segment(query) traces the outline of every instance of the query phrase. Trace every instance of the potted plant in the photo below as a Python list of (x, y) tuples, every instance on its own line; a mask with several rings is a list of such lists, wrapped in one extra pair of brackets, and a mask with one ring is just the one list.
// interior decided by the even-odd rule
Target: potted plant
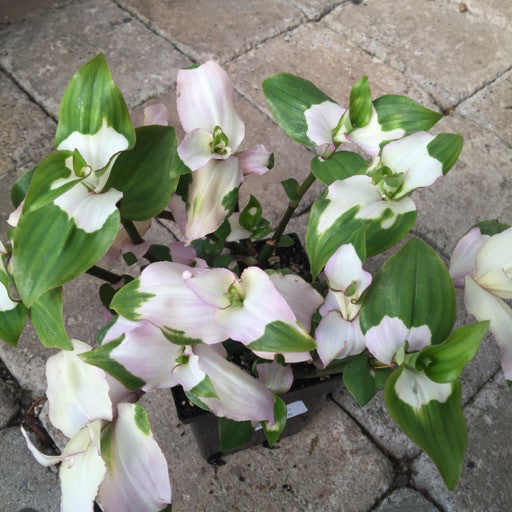
[[(91, 510), (96, 499), (104, 511), (170, 511), (171, 493), (167, 464), (152, 434), (147, 413), (136, 401), (154, 388), (173, 388), (182, 420), (194, 422), (203, 455), (233, 450), (264, 440), (272, 447), (289, 427), (290, 434), (302, 427), (316, 400), (341, 380), (361, 405), (383, 388), (389, 413), (405, 433), (432, 458), (449, 489), (457, 485), (468, 440), (460, 400), (460, 373), (476, 353), (488, 327), (503, 349), (503, 369), (508, 379), (512, 374), (512, 312), (504, 300), (512, 297), (512, 227), (491, 220), (479, 223), (457, 244), (449, 271), (434, 250), (418, 238), (410, 238), (373, 276), (363, 268), (366, 260), (398, 244), (412, 228), (417, 212), (410, 193), (443, 177), (455, 163), (463, 146), (460, 134), (428, 132), (442, 116), (403, 96), (385, 95), (373, 100), (366, 76), (353, 86), (346, 110), (311, 83), (291, 74), (275, 74), (264, 81), (263, 90), (276, 123), (295, 141), (312, 149), (311, 172), (301, 184), (293, 177), (282, 182), (289, 205), (272, 233), (257, 197), (240, 206), (237, 194), (246, 174), (264, 174), (272, 168), (273, 155), (262, 145), (240, 151), (245, 125), (233, 106), (233, 89), (225, 72), (213, 61), (178, 73), (177, 108), (185, 135), (179, 143), (161, 104), (146, 108), (144, 125), (134, 129), (121, 93), (115, 85), (103, 55), (99, 54), (74, 74), (62, 99), (54, 151), (14, 184), (11, 195), (15, 209), (10, 218), (9, 240), (0, 246), (0, 338), (15, 346), (28, 317), (44, 346), (62, 349), (47, 361), (49, 420), (70, 439), (61, 455), (45, 455), (35, 447), (24, 429), (29, 449), (42, 465), (60, 464), (62, 510)], [(68, 338), (63, 322), (62, 285), (86, 272), (104, 281), (99, 294), (111, 318), (99, 334), (96, 345)], [(307, 227), (305, 256), (297, 238), (285, 234), (289, 221), (307, 190), (318, 179), (326, 188), (312, 206)], [(173, 223), (179, 240), (150, 247), (143, 235), (154, 216)], [(466, 308), (479, 321), (453, 331), (455, 316), (455, 284), (465, 287)], [(131, 269), (122, 276), (97, 265), (100, 259), (122, 256)], [(357, 145), (367, 158), (347, 149), (348, 142)], [(203, 420), (215, 433), (204, 436)]]

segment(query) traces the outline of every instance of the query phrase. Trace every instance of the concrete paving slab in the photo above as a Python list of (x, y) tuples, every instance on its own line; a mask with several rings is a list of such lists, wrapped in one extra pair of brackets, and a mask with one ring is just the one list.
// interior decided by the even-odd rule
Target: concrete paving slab
[(27, 509), (36, 512), (58, 512), (60, 499), (60, 489), (57, 475), (37, 462), (28, 449), (18, 426), (0, 431), (0, 457), (2, 469), (0, 473), (0, 510), (7, 512), (21, 512)]
[(512, 222), (510, 205), (512, 201), (512, 176), (510, 172), (512, 161), (512, 151), (500, 139), (488, 132), (483, 135), (481, 127), (466, 118), (455, 115), (441, 120), (435, 128), (435, 132), (460, 132), (464, 137), (464, 146), (458, 161), (448, 174), (438, 180), (431, 187), (415, 191), (411, 196), (416, 204), (418, 213), (415, 230), (435, 243), (442, 250), (449, 256), (459, 239), (477, 222), (481, 220), (501, 218), (505, 221)]
[(0, 379), (0, 429), (6, 427), (16, 415), (19, 411), (20, 408), (15, 395), (12, 388), (10, 387), (4, 382)]
[(385, 94), (405, 94), (430, 107), (434, 107), (428, 95), (400, 73), (386, 65), (380, 60), (365, 53), (344, 35), (340, 35), (317, 23), (307, 23), (286, 34), (269, 41), (228, 64), (227, 69), (231, 75), (238, 90), (264, 111), (269, 112), (261, 88), (262, 81), (267, 77), (278, 72), (288, 72), (298, 75), (311, 81), (334, 99), (344, 106), (348, 105), (351, 88), (364, 74), (369, 76), (373, 98)]
[(140, 22), (108, 0), (92, 0), (86, 3), (76, 2), (65, 5), (62, 9), (46, 11), (37, 16), (11, 26), (0, 34), (0, 62), (37, 101), (56, 117), (58, 113), (58, 107), (67, 83), (78, 68), (97, 53), (103, 50), (111, 67), (114, 78), (130, 107), (136, 106), (152, 96), (159, 94), (170, 87), (175, 81), (177, 68), (189, 66), (190, 61), (167, 42), (152, 32)]
[(423, 0), (366, 0), (362, 2), (346, 2), (323, 19), (321, 23), (349, 38), (367, 52), (378, 57), (431, 93), (444, 108), (454, 105), (497, 77), (512, 65), (512, 39), (507, 31), (490, 29), (487, 20), (460, 12), (455, 2), (427, 2)]
[(73, 0), (19, 0), (15, 2), (11, 0), (0, 0), (0, 25), (9, 25), (51, 9), (58, 8)]
[(164, 390), (146, 395), (141, 402), (147, 407), (155, 436), (168, 459), (172, 478), (174, 508), (181, 512), (223, 512), (227, 510), (235, 512), (253, 512), (257, 509), (272, 512), (294, 511), (309, 512), (347, 512), (367, 510), (392, 482), (392, 467), (388, 460), (375, 448), (341, 409), (332, 402), (326, 402), (317, 417), (313, 419), (300, 434), (281, 440), (275, 449), (256, 447), (223, 458), (224, 465), (212, 466), (200, 457), (190, 431), (177, 420), (169, 391)]
[(0, 71), (0, 131), (2, 135), (2, 143), (0, 147), (0, 176), (7, 173), (13, 175), (18, 170), (36, 163), (46, 155), (52, 151), (56, 125), (54, 121), (37, 105), (29, 99), (25, 93), (4, 73)]
[(296, 6), (306, 15), (309, 20), (316, 20), (325, 15), (336, 6), (342, 3), (347, 0), (288, 0)]
[(377, 512), (438, 512), (439, 510), (419, 492), (409, 488), (403, 488), (395, 491), (384, 499), (380, 505), (374, 510)]
[(481, 134), (489, 131), (493, 132), (510, 146), (512, 146), (512, 71), (501, 76), (494, 82), (480, 91), (457, 107), (457, 113), (469, 118), (481, 126)]
[(246, 51), (261, 42), (299, 24), (304, 19), (301, 11), (285, 0), (261, 0), (254, 2), (247, 0), (239, 0), (235, 3), (229, 0), (182, 2), (177, 0), (118, 0), (118, 3), (149, 25), (155, 31), (171, 41), (186, 54), (201, 62), (211, 59), (223, 62)]
[(464, 10), (464, 7), (458, 7), (462, 4), (465, 4), (467, 11), (464, 11), (466, 15), (481, 18), (503, 29), (510, 29), (510, 24), (512, 20), (512, 3), (505, 0), (467, 0), (463, 3), (459, 0), (450, 0), (451, 2), (455, 3), (460, 10)]
[(415, 486), (429, 493), (443, 508), (447, 512), (473, 511), (502, 512), (509, 510), (512, 493), (512, 480), (507, 476), (510, 472), (510, 461), (512, 457), (512, 449), (508, 440), (510, 436), (510, 419), (512, 415), (512, 395), (504, 380), (501, 373), (484, 387), (465, 410), (465, 414), (469, 433), (468, 448), (461, 480), (454, 492), (447, 491), (433, 464), (424, 453), (413, 463), (413, 478)]

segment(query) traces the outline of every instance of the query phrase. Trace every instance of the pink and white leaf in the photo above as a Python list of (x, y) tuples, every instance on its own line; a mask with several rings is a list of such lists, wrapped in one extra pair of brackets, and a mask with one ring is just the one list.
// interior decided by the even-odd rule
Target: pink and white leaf
[(504, 373), (507, 380), (512, 380), (512, 309), (505, 302), (505, 301), (480, 287), (471, 277), (466, 276), (465, 283), (465, 292), (464, 297), (467, 310), (479, 321), (490, 320), (490, 330), (494, 336), (501, 350), (501, 365)]
[(166, 460), (151, 431), (146, 411), (139, 404), (120, 404), (118, 408), (118, 416), (105, 447), (103, 454), (107, 463), (107, 472), (99, 491), (99, 501), (106, 512), (159, 512), (171, 503), (171, 487), (169, 477), (169, 472)]
[(474, 278), (476, 271), (476, 255), (490, 236), (481, 234), (480, 228), (474, 227), (462, 238), (460, 239), (455, 248), (450, 261), (450, 267), (449, 272), (456, 286), (460, 288), (464, 287), (466, 274)]
[(149, 105), (144, 110), (144, 119), (143, 124), (144, 126), (151, 125), (159, 125), (168, 126), (168, 111), (165, 105), (161, 103), (157, 104)]
[(263, 175), (267, 173), (273, 167), (271, 166), (272, 160), (272, 153), (266, 150), (266, 148), (262, 145), (258, 145), (254, 147), (240, 152), (235, 155), (238, 159), (241, 172), (245, 176), (250, 174)]
[(211, 132), (198, 128), (190, 132), (186, 133), (184, 138), (178, 147), (178, 155), (185, 165), (190, 168), (191, 171), (195, 171), (207, 164), (209, 160), (215, 157), (212, 151), (211, 144), (213, 140), (213, 136)]
[(199, 344), (193, 347), (193, 351), (199, 358), (199, 367), (210, 379), (219, 398), (201, 397), (202, 401), (210, 408), (215, 415), (225, 417), (237, 421), (251, 420), (260, 422), (265, 420), (273, 423), (274, 413), (274, 395), (264, 384), (234, 364), (228, 361), (211, 348), (203, 344)]
[(294, 378), (292, 367), (288, 365), (283, 365), (275, 361), (267, 363), (260, 363), (256, 365), (256, 371), (258, 375), (258, 379), (269, 389), (276, 394), (283, 394), (289, 391), (289, 390), (293, 384)]
[(172, 343), (163, 335), (161, 330), (147, 321), (133, 322), (119, 317), (106, 334), (103, 343), (113, 340), (124, 334), (124, 339), (110, 354), (111, 358), (116, 361), (134, 375), (146, 382), (142, 389), (146, 392), (156, 388), (168, 388), (177, 384), (176, 380), (171, 371), (175, 363), (176, 358), (181, 354), (182, 347)]
[(241, 175), (236, 157), (232, 157), (225, 160), (211, 160), (203, 167), (192, 173), (192, 180), (188, 192), (188, 198), (187, 219), (185, 232), (187, 244), (217, 230), (230, 212), (223, 203), (228, 194), (239, 187), (241, 180)]
[(299, 276), (294, 274), (283, 274), (279, 272), (272, 272), (268, 274), (274, 286), (290, 307), (299, 323), (309, 332), (311, 329), (311, 323), (313, 315), (323, 302), (322, 296), (307, 282)]
[(177, 80), (177, 109), (182, 126), (187, 133), (199, 128), (213, 133), (215, 127), (219, 126), (228, 138), (228, 145), (234, 153), (243, 139), (245, 131), (244, 124), (237, 112), (234, 103), (234, 90), (228, 75), (219, 65), (212, 61), (208, 61), (194, 69), (179, 70)]
[(224, 268), (213, 268), (211, 269), (201, 269), (184, 271), (183, 275), (184, 283), (201, 301), (210, 306), (219, 309), (225, 309), (230, 305), (230, 301), (227, 295), (229, 290), (237, 281), (235, 274), (229, 270)]
[(401, 318), (385, 316), (378, 325), (371, 328), (365, 333), (365, 345), (378, 361), (390, 365), (397, 351), (407, 340), (408, 330)]
[(137, 311), (141, 318), (149, 321), (158, 327), (183, 332), (185, 336), (194, 339), (199, 339), (206, 343), (218, 343), (227, 339), (225, 329), (215, 323), (215, 315), (218, 310), (199, 299), (196, 294), (187, 287), (183, 279), (183, 274), (186, 270), (192, 272), (196, 269), (174, 262), (157, 262), (146, 267), (141, 274), (139, 292), (147, 292), (154, 295), (142, 304)]
[(63, 432), (67, 437), (71, 438), (87, 424), (99, 419), (112, 420), (112, 405), (109, 395), (109, 387), (103, 370), (90, 365), (80, 359), (79, 354), (89, 351), (91, 347), (87, 344), (77, 340), (73, 340), (74, 351), (62, 351), (50, 357), (46, 363), (47, 395), (49, 403), (49, 418), (52, 424)]

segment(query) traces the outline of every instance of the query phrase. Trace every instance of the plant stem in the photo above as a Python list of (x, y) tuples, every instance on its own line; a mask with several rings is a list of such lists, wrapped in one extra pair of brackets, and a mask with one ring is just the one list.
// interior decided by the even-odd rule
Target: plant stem
[(121, 218), (121, 222), (123, 226), (131, 240), (134, 244), (139, 244), (144, 242), (143, 238), (142, 238), (134, 224), (133, 221), (127, 219)]
[(110, 283), (115, 284), (119, 282), (123, 278), (119, 275), (114, 273), (95, 265), (86, 271), (86, 273), (93, 276)]
[(282, 236), (292, 216), (306, 192), (314, 182), (316, 178), (311, 172), (297, 190), (297, 199), (289, 201), (288, 207), (283, 216), (272, 237), (264, 245), (259, 255), (258, 260), (261, 264), (266, 264), (268, 260), (272, 255)]
[(158, 218), (164, 219), (172, 221), (175, 221), (173, 214), (170, 211), (164, 210), (158, 214), (157, 217)]

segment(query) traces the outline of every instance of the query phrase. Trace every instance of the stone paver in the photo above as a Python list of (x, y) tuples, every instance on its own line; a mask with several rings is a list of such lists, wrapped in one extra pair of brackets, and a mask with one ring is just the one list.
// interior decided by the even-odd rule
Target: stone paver
[(437, 512), (440, 510), (436, 507), (417, 491), (409, 488), (402, 488), (395, 491), (384, 499), (380, 505), (374, 510), (377, 512)]
[(8, 425), (10, 422), (16, 415), (19, 411), (19, 406), (14, 395), (13, 390), (4, 382), (0, 379), (0, 429), (1, 429)]
[(223, 62), (247, 50), (258, 43), (295, 26), (302, 21), (303, 16), (300, 10), (285, 0), (260, 0), (256, 2), (248, 0), (238, 0), (235, 4), (230, 0), (198, 0), (191, 2), (156, 0), (118, 0), (118, 3), (132, 12), (151, 26), (151, 28), (171, 41), (186, 54), (200, 61), (214, 59)]
[(429, 459), (423, 453), (413, 464), (414, 482), (417, 487), (426, 491), (448, 512), (474, 511), (501, 512), (509, 510), (512, 496), (512, 482), (509, 477), (511, 468), (512, 450), (510, 443), (510, 420), (512, 416), (512, 396), (501, 373), (481, 390), (475, 399), (465, 410), (465, 414), (469, 432), (468, 448), (461, 480), (454, 492), (447, 491), (435, 468)]
[(458, 240), (479, 220), (501, 218), (505, 221), (511, 222), (512, 174), (508, 171), (512, 163), (512, 151), (500, 139), (488, 132), (483, 136), (481, 127), (466, 118), (456, 115), (442, 119), (435, 127), (435, 131), (460, 132), (464, 137), (464, 146), (458, 161), (446, 176), (439, 179), (429, 188), (415, 191), (412, 196), (416, 204), (418, 212), (415, 230), (434, 242), (441, 250), (450, 255)]
[(240, 92), (269, 113), (260, 85), (266, 77), (279, 72), (289, 72), (310, 80), (332, 97), (343, 105), (347, 105), (352, 85), (364, 75), (368, 74), (374, 98), (388, 93), (408, 95), (427, 106), (434, 107), (429, 100), (429, 96), (400, 73), (365, 53), (346, 37), (337, 34), (327, 28), (315, 23), (307, 23), (286, 34), (269, 41), (228, 64), (227, 69)]
[(56, 124), (44, 112), (38, 105), (34, 104), (18, 86), (8, 77), (0, 71), (0, 132), (2, 136), (2, 143), (0, 147), (0, 176), (6, 173), (13, 173), (17, 170), (35, 163), (52, 150)]
[(439, 1), (411, 0), (366, 0), (361, 3), (346, 2), (323, 19), (321, 23), (348, 37), (363, 48), (401, 71), (432, 94), (443, 107), (454, 105), (497, 77), (512, 65), (512, 40), (510, 33), (490, 28), (484, 19), (460, 13), (457, 4)]
[(0, 458), (1, 462), (0, 481), (0, 510), (7, 512), (17, 512), (28, 508), (36, 512), (58, 512), (60, 499), (60, 489), (57, 475), (46, 468), (37, 463), (28, 449), (18, 426), (0, 431)]
[(461, 114), (473, 120), (481, 126), (481, 133), (491, 130), (512, 147), (512, 70), (499, 78), (494, 82), (467, 100), (461, 103), (457, 108), (457, 113)]
[(58, 8), (73, 0), (19, 0), (15, 2), (11, 0), (0, 0), (0, 26), (4, 24), (7, 25), (17, 22), (28, 17), (36, 15), (44, 10)]
[[(271, 122), (266, 115), (261, 112), (238, 93), (235, 97), (237, 111), (245, 122), (245, 138), (240, 149), (246, 149), (259, 144), (264, 144), (268, 150), (274, 152), (275, 162), (274, 168), (264, 176), (248, 176), (240, 188), (240, 204), (242, 208), (247, 202), (251, 193), (262, 203), (264, 216), (274, 225), (278, 222), (286, 209), (288, 200), (280, 183), (284, 179), (294, 177), (300, 182), (309, 174), (310, 160), (314, 155), (287, 137), (282, 130)], [(178, 137), (183, 136), (176, 110), (175, 88), (151, 100), (147, 104), (163, 103), (167, 106), (169, 113), (169, 123), (177, 127)], [(305, 198), (304, 203), (312, 202), (322, 187), (318, 183)], [(143, 105), (132, 113), (132, 118), (135, 124), (142, 122)]]
[(354, 423), (333, 402), (327, 401), (320, 412), (301, 433), (280, 441), (276, 449), (256, 447), (225, 457), (225, 465), (214, 467), (206, 463), (198, 453), (192, 435), (186, 426), (180, 424), (176, 417), (169, 391), (160, 391), (145, 396), (142, 401), (149, 411), (153, 431), (169, 462), (173, 487), (173, 506), (179, 512), (221, 512), (229, 510), (235, 512), (253, 512), (257, 510), (266, 510), (270, 512), (299, 511), (304, 512), (347, 512), (367, 510), (388, 487), (392, 480), (392, 465), (365, 437)]
[(327, 13), (337, 5), (341, 4), (344, 0), (288, 0), (295, 5), (306, 15), (309, 20), (315, 20)]
[(3, 31), (0, 37), (0, 63), (11, 73), (15, 75), (20, 84), (55, 116), (66, 85), (75, 70), (100, 51), (104, 51), (114, 76), (129, 106), (136, 106), (151, 96), (158, 94), (169, 88), (175, 81), (177, 68), (189, 66), (190, 61), (160, 37), (150, 31), (140, 22), (108, 0), (92, 0), (86, 3), (76, 2), (66, 5), (62, 9), (49, 11), (14, 25)]
[[(512, 19), (512, 3), (506, 0), (465, 0), (465, 4), (467, 8), (466, 14), (470, 16), (474, 16), (485, 19), (487, 21), (503, 29), (510, 29), (510, 23)], [(461, 4), (460, 0), (449, 0), (457, 6)]]

